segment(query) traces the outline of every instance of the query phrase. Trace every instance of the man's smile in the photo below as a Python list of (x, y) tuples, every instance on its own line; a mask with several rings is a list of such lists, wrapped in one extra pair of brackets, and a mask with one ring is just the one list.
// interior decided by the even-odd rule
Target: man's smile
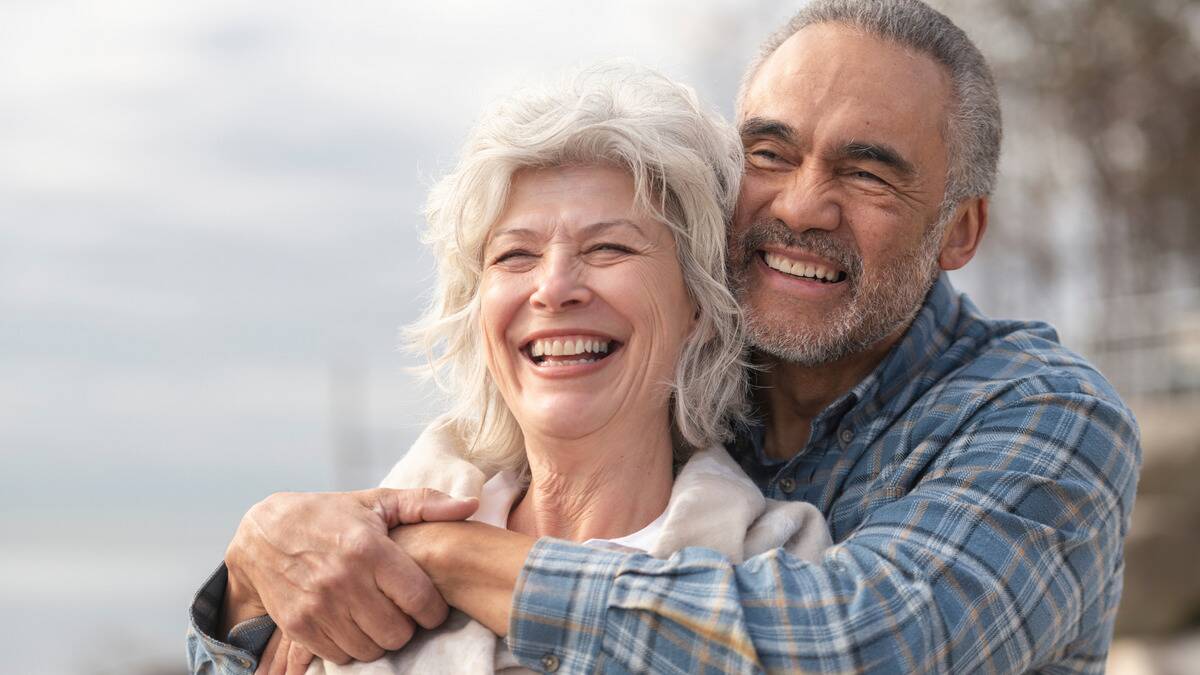
[(769, 268), (794, 277), (818, 281), (822, 283), (832, 284), (844, 282), (847, 277), (847, 273), (831, 263), (814, 258), (799, 259), (778, 253), (767, 251), (761, 251), (760, 255), (762, 259)]

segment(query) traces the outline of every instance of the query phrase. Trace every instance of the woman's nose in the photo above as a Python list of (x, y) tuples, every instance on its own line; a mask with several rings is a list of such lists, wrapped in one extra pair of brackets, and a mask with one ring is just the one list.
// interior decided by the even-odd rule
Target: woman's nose
[(592, 299), (592, 292), (581, 277), (578, 261), (571, 256), (550, 254), (545, 257), (537, 287), (530, 297), (530, 302), (533, 307), (546, 311), (560, 311), (585, 305)]

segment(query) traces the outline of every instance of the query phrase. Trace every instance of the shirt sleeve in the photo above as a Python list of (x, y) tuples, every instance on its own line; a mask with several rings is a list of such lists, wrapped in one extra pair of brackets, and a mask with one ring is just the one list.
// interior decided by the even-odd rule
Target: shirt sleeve
[(705, 672), (1024, 672), (1051, 661), (1073, 672), (1103, 672), (1122, 571), (1121, 547), (1132, 505), (1140, 454), (1136, 426), (1126, 409), (1086, 395), (1048, 394), (1025, 398), (991, 410), (975, 425), (956, 435), (928, 466), (894, 466), (905, 486), (872, 494), (862, 523), (817, 563), (803, 562), (777, 549), (735, 566), (711, 550), (686, 549), (665, 560), (593, 549), (553, 539), (539, 540), (528, 557), (514, 593), (508, 645), (525, 666), (545, 671), (552, 664), (573, 672), (618, 671), (680, 673)]
[(275, 629), (275, 624), (269, 616), (256, 617), (237, 624), (223, 640), (216, 637), (228, 574), (227, 567), (222, 563), (198, 591), (190, 610), (187, 644), (189, 672), (194, 675), (252, 675), (265, 648)]

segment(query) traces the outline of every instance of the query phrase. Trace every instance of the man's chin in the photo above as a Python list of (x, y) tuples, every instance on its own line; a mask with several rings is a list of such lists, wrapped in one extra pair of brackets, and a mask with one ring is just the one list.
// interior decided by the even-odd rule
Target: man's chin
[(793, 324), (785, 325), (764, 325), (749, 319), (747, 327), (747, 342), (754, 351), (780, 361), (806, 367), (815, 367), (835, 362), (854, 352), (854, 343), (844, 331), (844, 327), (826, 324), (820, 325), (809, 324), (803, 328)]

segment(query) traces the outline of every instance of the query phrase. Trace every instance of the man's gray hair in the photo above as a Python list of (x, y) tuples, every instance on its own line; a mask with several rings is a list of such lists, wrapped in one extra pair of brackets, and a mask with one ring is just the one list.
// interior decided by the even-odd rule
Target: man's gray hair
[(699, 314), (694, 328), (683, 346), (672, 383), (671, 427), (679, 460), (691, 449), (706, 447), (727, 438), (730, 422), (744, 419), (747, 403), (741, 310), (727, 286), (726, 227), (736, 201), (743, 165), (743, 153), (737, 131), (715, 112), (701, 105), (692, 89), (651, 70), (621, 61), (586, 68), (561, 84), (516, 92), (484, 113), (468, 137), (456, 167), (430, 190), (425, 212), (427, 226), (423, 238), (437, 257), (437, 283), (430, 306), (407, 332), (410, 347), (428, 356), (428, 372), (447, 394), (450, 410), (444, 421), (470, 440), (472, 460), (519, 471), (525, 467), (523, 436), (487, 370), (482, 342), (479, 289), (488, 234), (504, 210), (515, 173), (523, 169), (587, 165), (617, 166), (632, 175), (637, 206), (670, 227), (685, 284)]
[(989, 196), (994, 189), (1002, 135), (1001, 112), (996, 86), (989, 66), (969, 37), (947, 17), (919, 0), (814, 0), (802, 8), (790, 21), (765, 41), (743, 77), (738, 98), (738, 116), (742, 117), (747, 92), (762, 65), (786, 40), (805, 27), (826, 23), (843, 24), (927, 55), (947, 69), (952, 83), (951, 107), (943, 128), (949, 159), (946, 193), (942, 205), (942, 216), (964, 199)]

